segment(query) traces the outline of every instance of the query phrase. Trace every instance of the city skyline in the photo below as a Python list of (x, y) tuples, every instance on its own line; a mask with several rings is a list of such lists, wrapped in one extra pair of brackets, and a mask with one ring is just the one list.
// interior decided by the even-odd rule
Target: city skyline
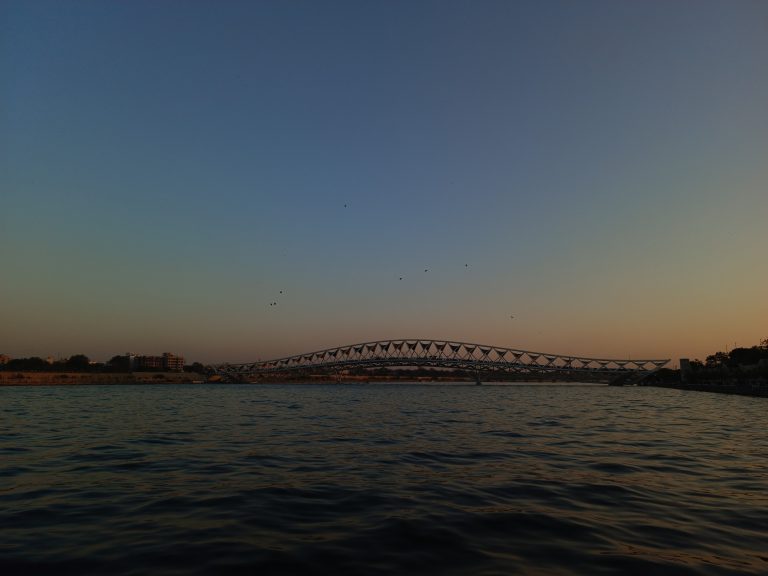
[(379, 339), (436, 338), (579, 356), (623, 358), (695, 358), (766, 339), (768, 269), (763, 263), (768, 209), (768, 68), (768, 6), (762, 2), (666, 2), (559, 2), (225, 3), (6, 2), (0, 9), (0, 63), (6, 80), (0, 88), (0, 260), (0, 353), (15, 357), (84, 354), (101, 361), (129, 350), (175, 350), (193, 362), (249, 362)]

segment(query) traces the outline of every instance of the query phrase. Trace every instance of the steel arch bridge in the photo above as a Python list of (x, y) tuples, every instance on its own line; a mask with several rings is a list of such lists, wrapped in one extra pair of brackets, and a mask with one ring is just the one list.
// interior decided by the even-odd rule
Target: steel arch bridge
[(357, 368), (388, 368), (423, 367), (461, 370), (479, 373), (547, 375), (553, 376), (569, 374), (583, 375), (613, 381), (626, 381), (639, 380), (663, 367), (670, 359), (615, 359), (580, 357), (529, 351), (502, 347), (445, 340), (402, 339), (373, 341), (343, 346), (271, 360), (237, 364), (219, 364), (210, 368), (225, 381), (242, 382), (250, 378), (318, 372), (331, 373)]

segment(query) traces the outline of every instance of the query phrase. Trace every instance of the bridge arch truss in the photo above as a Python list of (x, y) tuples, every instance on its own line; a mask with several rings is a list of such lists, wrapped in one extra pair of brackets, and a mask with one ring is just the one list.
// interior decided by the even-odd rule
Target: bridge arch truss
[(496, 346), (444, 340), (402, 339), (372, 341), (338, 347), (271, 360), (237, 364), (220, 364), (212, 367), (215, 373), (232, 381), (241, 381), (255, 376), (318, 371), (330, 372), (358, 368), (430, 367), (481, 372), (526, 373), (578, 373), (614, 376), (624, 375), (641, 377), (656, 371), (668, 363), (669, 359), (616, 359), (581, 357), (522, 350)]

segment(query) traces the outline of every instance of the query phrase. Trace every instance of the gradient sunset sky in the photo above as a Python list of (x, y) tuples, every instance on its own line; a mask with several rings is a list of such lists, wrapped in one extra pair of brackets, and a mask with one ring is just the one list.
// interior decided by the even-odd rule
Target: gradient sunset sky
[(768, 1), (405, 1), (141, 2), (23, 0), (0, 3), (0, 353), (18, 356), (68, 356), (79, 352), (101, 361), (128, 351), (147, 354), (171, 351), (201, 362), (256, 360), (374, 339), (399, 338), (453, 339), (556, 353), (608, 357), (701, 357), (726, 347), (755, 345), (768, 334)]

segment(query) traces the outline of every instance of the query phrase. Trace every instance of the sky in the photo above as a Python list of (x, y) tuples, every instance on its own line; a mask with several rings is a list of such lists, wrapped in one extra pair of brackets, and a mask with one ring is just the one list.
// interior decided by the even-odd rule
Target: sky
[(768, 3), (761, 1), (367, 1), (153, 2), (9, 0), (0, 4), (0, 351), (13, 357), (86, 355), (104, 361), (116, 354), (173, 352), (203, 363), (253, 361), (377, 339), (426, 338), (457, 340), (552, 353), (619, 358), (695, 358), (768, 338)]

